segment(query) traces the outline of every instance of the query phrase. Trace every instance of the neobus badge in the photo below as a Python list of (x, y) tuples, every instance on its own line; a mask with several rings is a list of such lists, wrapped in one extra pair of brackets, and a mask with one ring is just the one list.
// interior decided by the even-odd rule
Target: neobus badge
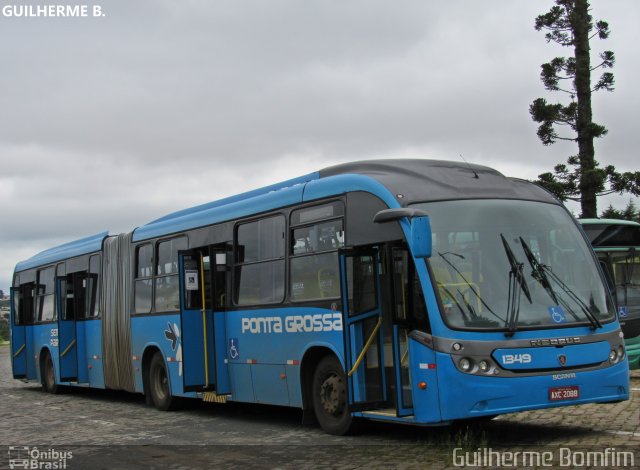
[(541, 339), (531, 340), (530, 342), (531, 346), (535, 347), (548, 346), (557, 346), (564, 345), (577, 344), (581, 342), (581, 337), (567, 337), (565, 338), (559, 338)]

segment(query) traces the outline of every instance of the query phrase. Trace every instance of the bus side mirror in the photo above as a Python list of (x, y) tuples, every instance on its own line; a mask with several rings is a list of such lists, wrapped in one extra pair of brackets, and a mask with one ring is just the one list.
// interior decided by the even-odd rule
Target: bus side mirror
[(410, 242), (413, 255), (417, 258), (427, 258), (431, 256), (432, 252), (432, 235), (429, 217), (423, 210), (412, 208), (397, 208), (393, 209), (387, 209), (379, 211), (374, 217), (374, 223), (384, 223), (398, 220), (405, 217), (410, 221), (411, 225)]
[(432, 234), (429, 216), (422, 216), (411, 218), (411, 246), (413, 255), (417, 258), (429, 258), (432, 254)]

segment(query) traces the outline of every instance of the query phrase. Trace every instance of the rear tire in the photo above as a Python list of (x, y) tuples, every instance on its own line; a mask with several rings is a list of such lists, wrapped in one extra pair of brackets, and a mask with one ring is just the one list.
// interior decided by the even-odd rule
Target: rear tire
[(170, 386), (167, 372), (162, 354), (158, 351), (154, 355), (151, 361), (149, 369), (149, 394), (154, 405), (158, 410), (167, 411), (174, 409), (176, 400), (171, 394)]
[(52, 359), (50, 353), (46, 352), (42, 361), (41, 372), (41, 379), (43, 390), (48, 393), (55, 394), (59, 393), (59, 387), (56, 383), (55, 376), (55, 371)]
[(312, 383), (312, 391), (314, 412), (321, 428), (328, 434), (339, 435), (347, 434), (353, 431), (354, 419), (350, 412), (347, 400), (347, 380), (346, 375), (338, 359), (333, 355), (328, 355), (321, 359), (315, 370)]

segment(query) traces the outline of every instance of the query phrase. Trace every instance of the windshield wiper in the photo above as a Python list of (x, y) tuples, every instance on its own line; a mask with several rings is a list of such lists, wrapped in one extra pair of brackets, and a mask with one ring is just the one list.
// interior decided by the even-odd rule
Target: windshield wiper
[(530, 248), (521, 236), (519, 237), (526, 256), (532, 268), (531, 276), (540, 283), (556, 305), (561, 305), (572, 315), (575, 320), (579, 321), (580, 319), (567, 302), (563, 299), (559, 298), (552, 286), (546, 273), (545, 268), (546, 266), (538, 262)]
[(508, 303), (507, 308), (508, 316), (505, 326), (507, 330), (504, 335), (511, 338), (517, 330), (517, 324), (520, 308), (521, 291), (523, 292), (531, 304), (532, 302), (531, 295), (523, 275), (523, 271), (524, 263), (519, 263), (503, 234), (500, 235), (511, 269), (509, 273)]
[(579, 305), (592, 325), (593, 329), (602, 326), (597, 319), (582, 300), (547, 266), (538, 261), (528, 245), (522, 237), (519, 238), (526, 256), (532, 268), (532, 277), (538, 281), (544, 288), (556, 305), (562, 305), (576, 320), (580, 320), (571, 307), (562, 299), (558, 297), (549, 280), (549, 276), (560, 285), (563, 290)]
[(545, 290), (556, 304), (559, 305), (559, 301), (553, 288), (542, 266), (538, 261), (526, 242), (522, 237), (519, 237), (523, 250), (532, 269), (531, 276), (542, 285)]
[[(580, 308), (591, 324), (591, 328), (594, 330), (597, 328), (602, 328), (602, 325), (597, 318), (581, 298), (568, 286), (553, 272), (549, 266), (541, 264), (541, 268), (551, 279), (555, 281), (570, 298), (580, 306)], [(566, 302), (561, 301), (561, 304), (570, 311), (575, 318), (576, 316)]]

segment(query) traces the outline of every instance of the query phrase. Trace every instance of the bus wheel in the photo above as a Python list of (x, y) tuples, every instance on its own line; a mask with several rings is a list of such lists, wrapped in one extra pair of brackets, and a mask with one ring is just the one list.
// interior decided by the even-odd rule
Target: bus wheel
[(149, 392), (154, 405), (158, 410), (165, 411), (171, 410), (173, 407), (174, 398), (171, 394), (168, 377), (162, 354), (158, 351), (154, 355), (151, 361), (149, 369)]
[(54, 394), (58, 393), (59, 389), (58, 385), (56, 384), (54, 367), (51, 355), (47, 352), (44, 357), (41, 368), (41, 377), (43, 390), (48, 393)]
[(332, 355), (324, 357), (319, 363), (315, 370), (312, 385), (313, 404), (316, 417), (322, 429), (329, 434), (340, 435), (347, 434), (352, 429), (353, 419), (347, 403), (346, 382), (346, 376), (338, 359)]

